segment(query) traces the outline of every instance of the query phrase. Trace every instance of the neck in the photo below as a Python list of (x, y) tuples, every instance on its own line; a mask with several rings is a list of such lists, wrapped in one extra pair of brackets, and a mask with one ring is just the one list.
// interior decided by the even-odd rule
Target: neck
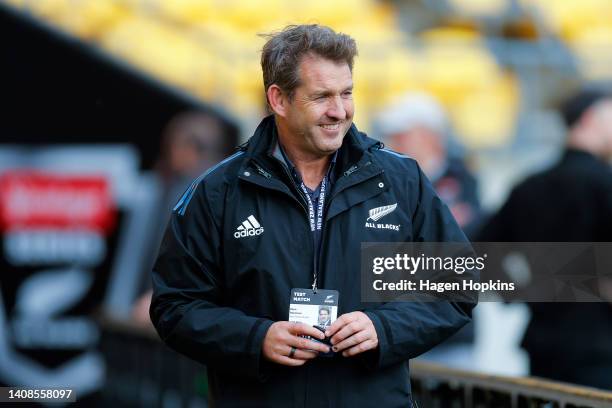
[(331, 155), (317, 156), (303, 152), (293, 146), (285, 144), (282, 144), (285, 153), (294, 165), (301, 176), (304, 183), (308, 188), (312, 190), (316, 189), (323, 179), (328, 169), (331, 158)]
[(599, 139), (595, 137), (590, 137), (590, 135), (583, 132), (575, 131), (570, 133), (567, 142), (567, 146), (570, 148), (587, 152), (597, 157), (601, 157), (602, 156)]
[(328, 169), (331, 159), (331, 155), (318, 155), (300, 148), (291, 137), (288, 136), (279, 125), (278, 132), (279, 142), (282, 146), (285, 153), (300, 174), (305, 185), (312, 190), (316, 189), (323, 179)]

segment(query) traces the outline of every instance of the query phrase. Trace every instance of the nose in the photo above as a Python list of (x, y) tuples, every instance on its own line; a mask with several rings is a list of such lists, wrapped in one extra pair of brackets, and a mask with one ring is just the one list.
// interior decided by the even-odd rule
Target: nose
[(333, 118), (337, 120), (342, 120), (346, 119), (347, 114), (347, 110), (345, 106), (344, 107), (344, 102), (341, 96), (336, 96), (331, 98), (328, 106), (327, 113), (326, 111), (328, 117)]

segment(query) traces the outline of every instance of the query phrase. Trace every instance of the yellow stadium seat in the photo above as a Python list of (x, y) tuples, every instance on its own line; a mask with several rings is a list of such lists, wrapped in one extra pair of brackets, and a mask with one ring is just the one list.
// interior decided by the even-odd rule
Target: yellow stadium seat
[(374, 9), (372, 0), (336, 0), (332, 1), (326, 0), (310, 0), (301, 2), (291, 2), (291, 9), (289, 11), (294, 19), (298, 19), (300, 23), (318, 23), (331, 26), (336, 27), (348, 24), (352, 22), (362, 22), (368, 20), (369, 12)]
[(149, 6), (162, 16), (178, 23), (187, 24), (186, 25), (200, 23), (212, 19), (216, 15), (215, 10), (215, 0), (173, 0), (169, 1), (159, 0), (158, 1), (149, 2), (154, 4)]
[(120, 24), (114, 29), (110, 30), (102, 40), (102, 44), (111, 52), (129, 61), (139, 67), (171, 83), (182, 87), (188, 90), (197, 74), (196, 63), (203, 49), (188, 36), (181, 35), (170, 28), (154, 20), (140, 17), (127, 20)]
[(452, 123), (462, 142), (469, 148), (475, 149), (499, 147), (507, 143), (512, 136), (518, 110), (519, 89), (514, 78), (508, 75), (504, 75), (496, 82), (480, 88), (468, 94), (459, 102), (448, 106)]
[(612, 25), (606, 26), (597, 26), (584, 30), (569, 43), (571, 49), (577, 58), (581, 74), (587, 79), (591, 81), (595, 81), (612, 80), (612, 57), (610, 51), (612, 48)]
[(597, 25), (607, 25), (612, 19), (612, 3), (608, 0), (522, 0), (522, 5), (536, 9), (541, 14), (548, 27), (563, 38), (569, 40), (579, 35), (582, 30), (590, 28)]
[(255, 33), (263, 29), (268, 21), (277, 20), (283, 17), (285, 8), (285, 3), (281, 0), (268, 0), (252, 1), (230, 0), (226, 0), (218, 3), (219, 8), (218, 10), (219, 16), (223, 18), (226, 22), (230, 23), (240, 30), (249, 30)]
[(36, 1), (29, 1), (24, 4), (33, 14), (41, 18), (53, 21), (60, 16), (69, 13), (71, 8), (69, 0), (40, 0)]
[(422, 78), (425, 88), (429, 89), (441, 99), (443, 103), (453, 103), (459, 100), (465, 94), (497, 78), (500, 70), (492, 57), (480, 47), (474, 46), (438, 45), (424, 49), (419, 55), (423, 74)]
[(114, 25), (129, 15), (127, 9), (113, 2), (96, 0), (80, 0), (82, 1), (72, 3), (70, 11), (56, 17), (55, 20), (63, 28), (79, 37), (86, 39), (96, 38), (104, 33)]

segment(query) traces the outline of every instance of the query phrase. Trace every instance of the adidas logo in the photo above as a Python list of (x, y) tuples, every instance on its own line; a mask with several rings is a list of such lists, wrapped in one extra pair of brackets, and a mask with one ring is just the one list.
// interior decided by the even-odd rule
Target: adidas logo
[(242, 222), (242, 224), (238, 226), (236, 231), (233, 236), (237, 239), (246, 237), (251, 236), (256, 236), (260, 235), (264, 232), (264, 228), (260, 224), (253, 215), (249, 215), (246, 220)]

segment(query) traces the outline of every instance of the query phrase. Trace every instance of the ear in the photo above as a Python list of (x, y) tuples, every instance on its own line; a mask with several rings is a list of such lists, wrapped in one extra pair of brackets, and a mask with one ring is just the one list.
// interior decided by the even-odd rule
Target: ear
[(268, 89), (266, 93), (269, 105), (273, 112), (278, 115), (282, 117), (286, 117), (286, 109), (289, 102), (286, 94), (277, 84), (272, 84)]

